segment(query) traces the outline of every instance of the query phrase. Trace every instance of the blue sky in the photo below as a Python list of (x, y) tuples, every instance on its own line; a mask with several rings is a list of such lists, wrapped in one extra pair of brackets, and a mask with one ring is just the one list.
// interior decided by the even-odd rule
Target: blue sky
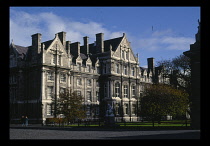
[(181, 54), (185, 51), (189, 50), (190, 44), (195, 43), (195, 33), (197, 33), (198, 21), (200, 18), (200, 7), (10, 7), (10, 43), (13, 38), (14, 43), (18, 45), (27, 46), (31, 46), (31, 35), (38, 32), (42, 34), (42, 41), (50, 40), (54, 38), (56, 33), (62, 31), (67, 32), (67, 40), (74, 42), (79, 41), (83, 45), (83, 36), (89, 36), (89, 43), (93, 43), (95, 40), (95, 34), (100, 32), (104, 33), (105, 40), (122, 36), (124, 32), (131, 43), (131, 46), (135, 54), (138, 53), (139, 55), (140, 66), (147, 67), (147, 58), (154, 57), (156, 62), (162, 59), (168, 59), (173, 58)]

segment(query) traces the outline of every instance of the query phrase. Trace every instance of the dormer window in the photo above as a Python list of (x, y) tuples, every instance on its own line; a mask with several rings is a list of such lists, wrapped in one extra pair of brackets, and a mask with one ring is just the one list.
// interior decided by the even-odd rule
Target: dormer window
[(122, 51), (122, 58), (125, 59), (125, 55), (123, 54), (125, 54), (123, 49)]
[(129, 53), (127, 52), (125, 52), (125, 57), (127, 61), (129, 58)]
[(87, 65), (86, 71), (89, 72), (91, 72), (91, 66), (89, 65)]
[(56, 64), (56, 56), (57, 55), (53, 54), (53, 64)]
[(79, 71), (81, 71), (81, 63), (77, 63), (78, 68), (76, 69)]
[(58, 58), (58, 65), (61, 65), (61, 55), (59, 55)]
[(100, 74), (100, 67), (98, 65), (97, 69), (97, 73)]

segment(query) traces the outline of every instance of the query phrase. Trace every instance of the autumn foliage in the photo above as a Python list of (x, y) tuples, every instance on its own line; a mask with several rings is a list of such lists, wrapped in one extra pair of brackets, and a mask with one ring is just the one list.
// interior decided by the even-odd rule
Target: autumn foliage
[(176, 89), (168, 85), (162, 84), (154, 84), (146, 87), (145, 92), (144, 90), (143, 95), (141, 98), (141, 115), (142, 117), (146, 117), (154, 121), (155, 120), (160, 120), (162, 116), (171, 115), (169, 116), (185, 115), (188, 108), (189, 102), (188, 95), (185, 91)]

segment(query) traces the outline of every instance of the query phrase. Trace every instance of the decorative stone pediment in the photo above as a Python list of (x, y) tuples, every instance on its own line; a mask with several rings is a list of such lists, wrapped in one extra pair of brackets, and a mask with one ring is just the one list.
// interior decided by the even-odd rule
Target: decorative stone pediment
[(57, 33), (56, 36), (52, 43), (50, 45), (47, 49), (47, 52), (54, 54), (56, 53), (56, 49), (57, 50), (57, 54), (60, 55), (64, 55), (65, 54), (66, 56), (66, 52), (65, 49), (60, 40), (58, 37)]
[(88, 58), (86, 62), (88, 64), (92, 64), (92, 62), (89, 56), (88, 57)]

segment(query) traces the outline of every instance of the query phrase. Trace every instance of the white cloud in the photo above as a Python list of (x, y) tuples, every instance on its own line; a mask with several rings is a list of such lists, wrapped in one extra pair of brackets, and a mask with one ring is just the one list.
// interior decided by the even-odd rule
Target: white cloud
[(188, 49), (190, 44), (194, 43), (195, 42), (194, 38), (189, 37), (185, 37), (179, 36), (174, 35), (174, 32), (170, 29), (166, 29), (168, 30), (157, 31), (153, 32), (150, 37), (142, 38), (134, 40), (136, 41), (136, 45), (140, 48), (144, 50), (153, 51), (157, 51), (161, 49), (164, 50), (183, 50), (183, 51)]
[(104, 33), (104, 35), (105, 39), (109, 39), (115, 37), (119, 37), (123, 35), (123, 31), (112, 32), (103, 26), (103, 24), (97, 22), (91, 21), (84, 23), (76, 21), (73, 21), (68, 18), (63, 17), (55, 14), (51, 12), (45, 12), (33, 14), (24, 12), (22, 11), (10, 10), (10, 39), (13, 39), (15, 44), (26, 46), (32, 45), (31, 44), (31, 40), (30, 36), (33, 34), (37, 33), (41, 33), (42, 35), (42, 41), (45, 41), (50, 40), (54, 38), (56, 33), (63, 31), (67, 32), (67, 40), (71, 40), (69, 41), (74, 42), (80, 41), (82, 45), (83, 43), (83, 36), (87, 36), (91, 39), (89, 39), (89, 43), (93, 43), (95, 40), (95, 34), (100, 33)]
[(167, 36), (174, 34), (173, 33), (171, 29), (168, 29), (164, 30), (159, 31), (161, 30), (154, 31), (152, 34), (152, 37), (157, 37), (164, 36), (168, 35)]
[(193, 38), (185, 37), (164, 37), (161, 41), (162, 44), (166, 44), (168, 46), (164, 49), (173, 50), (184, 50), (188, 49), (190, 44), (192, 44), (195, 40)]
[[(10, 11), (10, 42), (12, 38), (15, 44), (26, 46), (31, 45), (31, 35), (37, 33), (42, 33), (42, 41), (50, 40), (54, 38), (56, 33), (63, 31), (67, 32), (67, 40), (70, 40), (72, 42), (77, 42), (77, 41), (81, 42), (81, 46), (83, 43), (83, 37), (88, 35), (89, 39), (89, 43), (93, 43), (95, 40), (95, 34), (100, 33), (104, 33), (105, 40), (114, 38), (122, 36), (124, 32), (120, 31), (113, 32), (109, 30), (101, 23), (90, 20), (86, 23), (75, 21), (70, 18), (62, 17), (64, 16), (59, 16), (51, 12), (33, 13), (34, 14), (21, 11), (17, 11), (12, 9)], [(179, 36), (175, 35), (174, 31), (170, 29), (163, 30), (157, 30), (153, 32), (150, 36), (142, 36), (141, 39), (127, 33), (126, 34), (135, 52), (136, 49), (151, 51), (166, 50), (185, 50), (189, 49), (190, 44), (194, 43), (194, 38)]]

